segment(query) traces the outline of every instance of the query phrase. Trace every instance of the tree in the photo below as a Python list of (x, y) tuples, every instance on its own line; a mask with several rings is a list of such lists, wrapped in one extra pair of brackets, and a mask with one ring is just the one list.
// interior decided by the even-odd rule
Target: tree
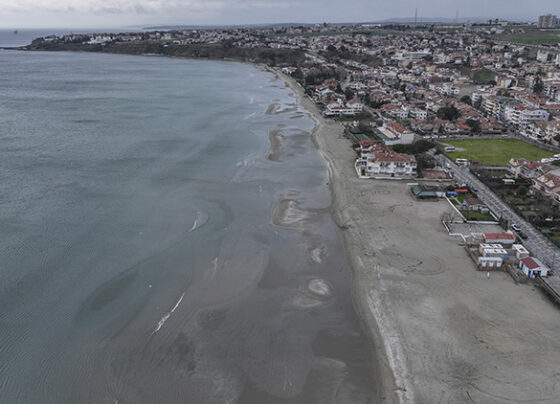
[(353, 98), (354, 96), (354, 92), (349, 88), (347, 88), (344, 93), (347, 100), (349, 100)]
[(544, 85), (540, 77), (537, 77), (535, 81), (535, 83), (533, 87), (533, 92), (536, 94), (540, 94), (542, 93), (544, 89)]
[(518, 196), (522, 196), (522, 197), (527, 195), (528, 191), (528, 190), (527, 186), (523, 185), (521, 185), (517, 188), (516, 192)]
[(392, 146), (394, 151), (400, 153), (404, 153), (418, 155), (426, 152), (436, 146), (433, 143), (427, 140), (422, 139), (411, 144), (397, 144)]
[(478, 120), (471, 119), (467, 119), (466, 122), (467, 125), (470, 126), (473, 133), (479, 133), (481, 132), (481, 128), (480, 123)]
[(342, 88), (340, 84), (341, 83), (337, 83), (336, 92), (340, 94), (344, 93), (343, 92)]
[(471, 103), (471, 98), (467, 95), (466, 95), (462, 97), (461, 96), (460, 101), (469, 105), (471, 105), (472, 101)]
[(452, 121), (456, 120), (461, 115), (458, 109), (453, 106), (449, 106), (451, 107), (444, 107), (440, 108), (437, 112), (437, 116), (441, 119)]

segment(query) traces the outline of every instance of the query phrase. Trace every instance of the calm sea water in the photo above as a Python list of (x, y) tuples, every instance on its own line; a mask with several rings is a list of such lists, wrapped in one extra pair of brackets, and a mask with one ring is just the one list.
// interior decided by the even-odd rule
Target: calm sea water
[[(0, 324), (0, 403), (99, 403), (186, 402), (190, 403), (365, 402), (376, 397), (378, 383), (370, 359), (370, 348), (353, 311), (350, 293), (351, 275), (338, 232), (329, 215), (330, 198), (326, 166), (310, 142), (311, 120), (299, 109), (291, 91), (273, 75), (246, 64), (113, 55), (0, 51)], [(281, 145), (273, 160), (267, 158), (271, 135)]]

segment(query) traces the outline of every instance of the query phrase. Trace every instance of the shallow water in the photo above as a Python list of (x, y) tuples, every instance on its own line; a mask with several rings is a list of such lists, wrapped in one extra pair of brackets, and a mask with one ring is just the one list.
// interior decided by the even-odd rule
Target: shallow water
[[(377, 394), (377, 379), (370, 361), (370, 348), (353, 311), (350, 293), (351, 275), (337, 230), (329, 215), (330, 198), (326, 166), (313, 147), (309, 133), (314, 123), (300, 111), (290, 90), (273, 75), (247, 64), (94, 54), (0, 52), (0, 263), (0, 402), (147, 402), (306, 402), (365, 402)], [(269, 133), (281, 133), (275, 159), (270, 159)]]

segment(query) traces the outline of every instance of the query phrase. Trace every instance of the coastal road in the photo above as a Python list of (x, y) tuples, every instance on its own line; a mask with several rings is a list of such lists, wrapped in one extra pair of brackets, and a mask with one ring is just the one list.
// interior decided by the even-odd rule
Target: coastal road
[(518, 224), (528, 237), (523, 243), (532, 253), (535, 256), (555, 271), (556, 275), (560, 280), (560, 249), (553, 244), (529, 223), (514, 212), (512, 208), (505, 203), (474, 175), (470, 173), (469, 168), (458, 166), (445, 156), (441, 155), (434, 156), (443, 167), (447, 167), (452, 172), (453, 176), (458, 182), (468, 184), (477, 188), (477, 192), (479, 199), (483, 201), (495, 214), (508, 220), (510, 224), (514, 223)]

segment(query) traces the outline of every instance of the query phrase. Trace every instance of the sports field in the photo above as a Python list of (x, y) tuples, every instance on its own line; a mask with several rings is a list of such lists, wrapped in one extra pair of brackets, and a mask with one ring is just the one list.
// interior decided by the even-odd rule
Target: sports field
[(527, 32), (523, 33), (510, 34), (500, 35), (499, 39), (509, 42), (519, 43), (526, 44), (535, 45), (552, 44), (556, 44), (560, 42), (560, 31), (558, 30), (539, 31), (535, 30), (527, 30)]
[(484, 165), (497, 166), (506, 166), (510, 158), (525, 158), (529, 160), (536, 161), (547, 157), (551, 157), (554, 153), (517, 139), (471, 139), (467, 140), (451, 140), (444, 142), (457, 148), (456, 152), (446, 153), (451, 159), (462, 158), (477, 161)]

